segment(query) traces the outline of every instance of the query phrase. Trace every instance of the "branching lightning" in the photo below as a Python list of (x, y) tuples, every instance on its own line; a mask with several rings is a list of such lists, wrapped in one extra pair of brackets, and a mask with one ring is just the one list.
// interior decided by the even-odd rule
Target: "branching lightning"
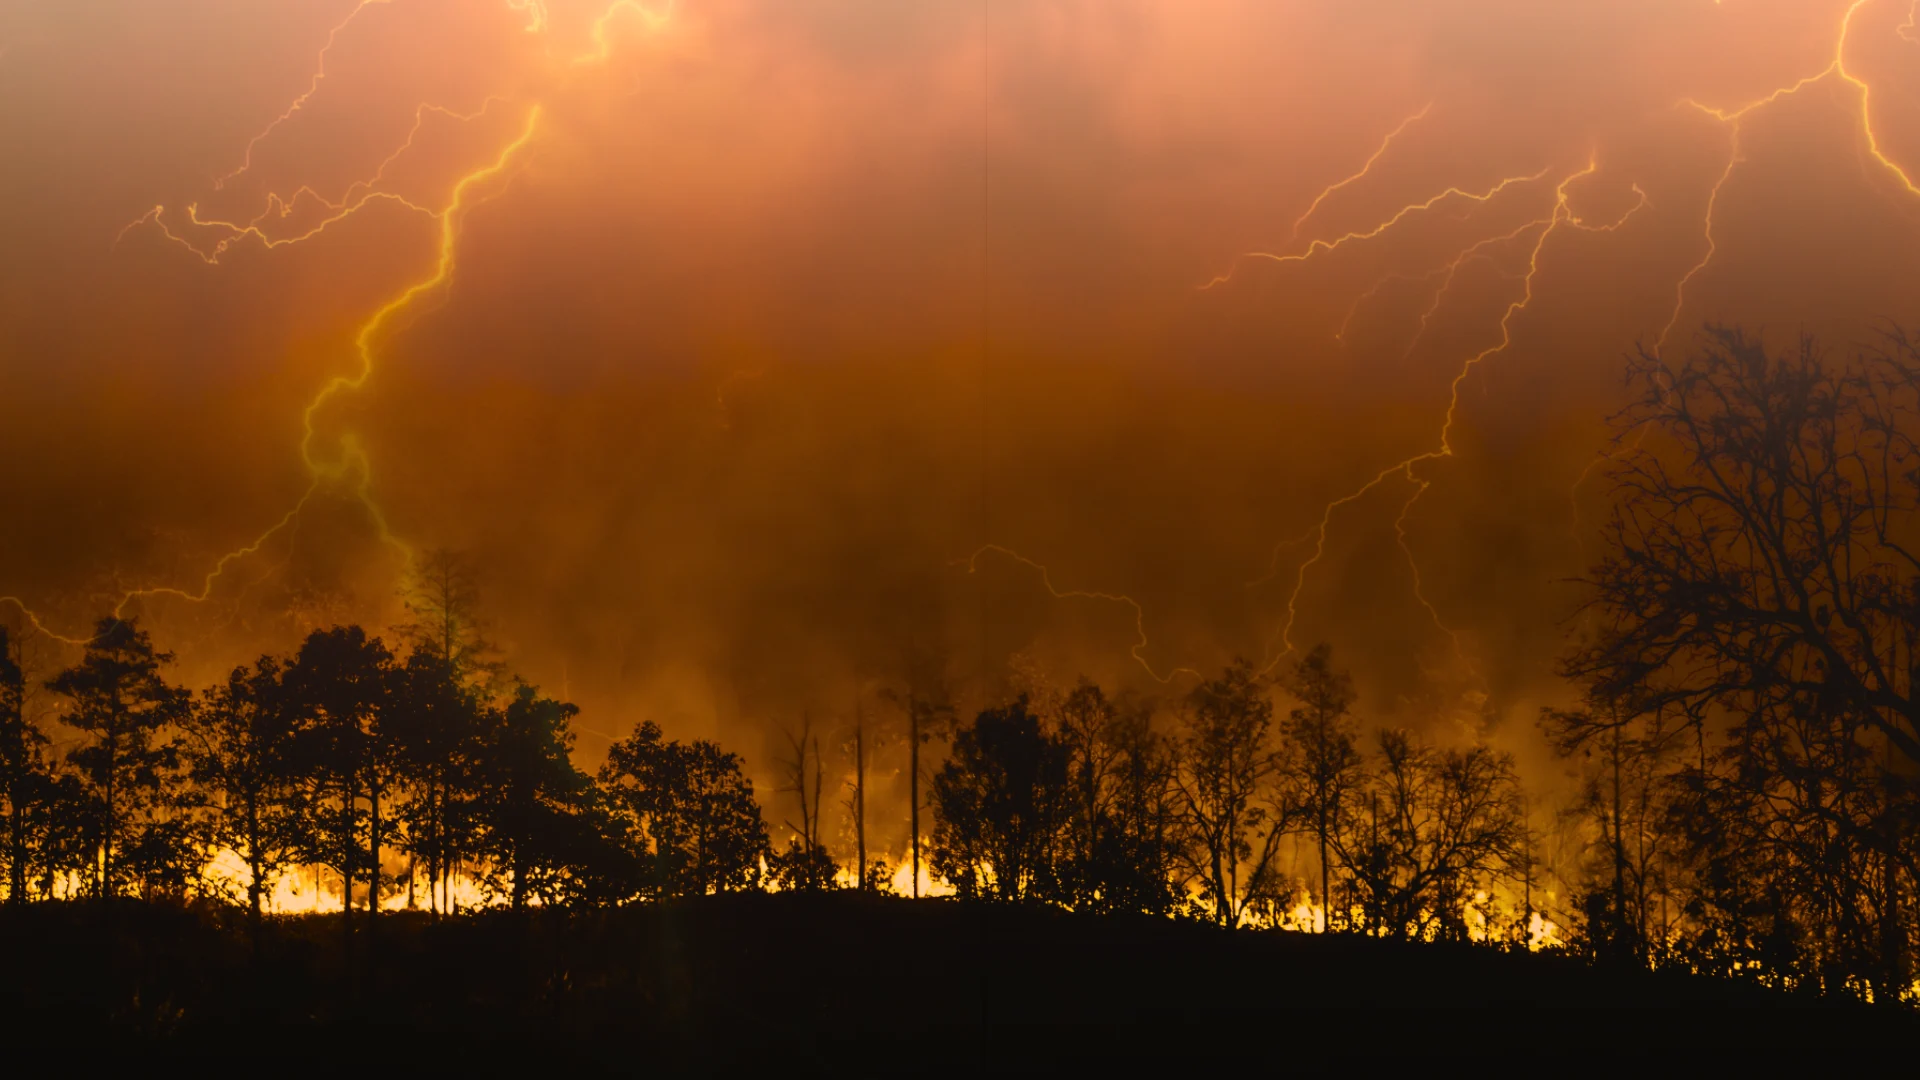
[[(1421, 570), (1406, 537), (1407, 520), (1413, 505), (1431, 486), (1417, 475), (1414, 466), (1454, 456), (1452, 434), (1457, 418), (1461, 388), (1476, 366), (1512, 346), (1514, 317), (1531, 306), (1543, 252), (1549, 239), (1563, 227), (1589, 232), (1615, 232), (1648, 204), (1644, 191), (1633, 185), (1637, 200), (1618, 220), (1602, 225), (1587, 224), (1570, 206), (1570, 190), (1575, 183), (1593, 175), (1598, 169), (1597, 158), (1590, 158), (1586, 166), (1564, 178), (1556, 187), (1552, 212), (1507, 234), (1479, 242), (1460, 253), (1450, 265), (1448, 284), (1460, 266), (1490, 244), (1514, 240), (1532, 231), (1539, 231), (1530, 251), (1521, 295), (1507, 305), (1499, 320), (1499, 341), (1463, 361), (1450, 383), (1448, 404), (1435, 449), (1412, 455), (1381, 470), (1361, 486), (1325, 505), (1319, 520), (1310, 533), (1315, 542), (1312, 554), (1298, 565), (1286, 605), (1286, 617), (1276, 637), (1282, 649), (1275, 653), (1271, 642), (1265, 670), (1270, 670), (1298, 648), (1291, 635), (1298, 618), (1298, 601), (1310, 569), (1324, 558), (1332, 514), (1341, 507), (1354, 503), (1398, 473), (1414, 486), (1395, 519), (1396, 538), (1411, 571), (1414, 595), (1436, 625), (1452, 641), (1457, 654), (1473, 671), (1456, 630), (1447, 625), (1426, 595)], [(1438, 307), (1438, 296), (1422, 320), (1422, 326)]]
[(214, 184), (216, 190), (224, 188), (225, 184), (251, 169), (254, 150), (279, 127), (303, 109), (318, 92), (327, 76), (326, 60), (341, 34), (369, 7), (389, 5), (393, 0), (357, 0), (355, 7), (329, 31), (326, 41), (319, 51), (314, 72), (306, 90), (292, 100), (290, 104), (247, 143), (239, 166), (230, 172), (216, 178)]
[[(137, 599), (167, 597), (194, 603), (206, 602), (229, 566), (260, 553), (273, 538), (289, 530), (319, 493), (330, 486), (340, 488), (362, 507), (379, 540), (411, 563), (412, 549), (390, 528), (387, 517), (372, 495), (372, 462), (355, 433), (340, 434), (331, 448), (323, 449), (316, 425), (320, 413), (340, 396), (362, 390), (375, 371), (377, 346), (393, 333), (395, 323), (429, 297), (443, 292), (455, 275), (460, 235), (467, 215), (523, 155), (539, 129), (544, 109), (538, 101), (527, 104), (523, 125), (488, 162), (457, 179), (444, 206), (435, 209), (378, 188), (390, 167), (412, 149), (427, 117), (437, 115), (463, 122), (476, 119), (502, 101), (491, 96), (475, 112), (461, 113), (435, 103), (419, 103), (408, 136), (364, 179), (356, 181), (337, 199), (329, 199), (305, 185), (288, 195), (268, 193), (261, 213), (245, 221), (201, 218), (197, 205), (188, 205), (185, 218), (196, 229), (216, 229), (222, 237), (207, 248), (167, 225), (165, 206), (155, 206), (119, 231), (116, 245), (135, 229), (148, 226), (207, 265), (217, 265), (236, 243), (251, 239), (266, 251), (310, 241), (337, 223), (376, 203), (391, 203), (436, 222), (436, 255), (428, 275), (407, 285), (364, 320), (354, 336), (355, 362), (351, 373), (331, 377), (302, 410), (299, 452), (310, 482), (294, 506), (252, 541), (219, 557), (195, 590), (170, 586), (145, 587), (124, 592), (112, 610), (119, 617)], [(327, 32), (307, 88), (247, 143), (240, 166), (213, 181), (217, 191), (252, 168), (255, 150), (310, 103), (327, 79), (326, 59), (348, 27), (369, 7), (389, 4), (393, 0), (362, 0)], [(573, 59), (574, 66), (603, 62), (612, 56), (611, 24), (621, 16), (638, 16), (650, 29), (660, 29), (672, 15), (672, 3), (658, 11), (631, 0), (614, 0), (591, 25), (592, 50)], [(525, 15), (528, 33), (546, 33), (550, 26), (545, 0), (505, 0), (506, 9)], [(83, 645), (91, 639), (54, 632), (19, 596), (0, 596), (0, 603), (18, 608), (28, 623), (48, 637), (70, 645)], [(291, 235), (273, 235), (268, 226), (288, 219), (306, 202), (323, 209), (319, 222)]]
[(1048, 567), (1022, 554), (997, 544), (986, 544), (963, 561), (969, 574), (977, 573), (979, 560), (986, 554), (997, 554), (1039, 572), (1041, 583), (1051, 597), (1057, 600), (1078, 599), (1096, 600), (1124, 605), (1132, 610), (1137, 639), (1129, 654), (1155, 681), (1165, 685), (1181, 674), (1199, 677), (1200, 673), (1192, 668), (1178, 667), (1171, 669), (1164, 675), (1159, 674), (1142, 654), (1149, 644), (1149, 637), (1145, 627), (1145, 614), (1142, 605), (1131, 596), (1097, 591), (1077, 590), (1061, 590), (1054, 584)]
[[(1910, 194), (1920, 196), (1912, 175), (1884, 152), (1872, 122), (1870, 85), (1846, 67), (1846, 53), (1855, 15), (1872, 0), (1853, 0), (1842, 16), (1830, 64), (1820, 71), (1774, 89), (1765, 95), (1735, 107), (1721, 109), (1687, 98), (1679, 106), (1693, 109), (1725, 125), (1729, 142), (1726, 163), (1710, 188), (1703, 217), (1704, 251), (1676, 282), (1673, 307), (1652, 345), (1653, 356), (1661, 357), (1683, 315), (1692, 283), (1709, 268), (1718, 251), (1717, 214), (1722, 193), (1744, 160), (1743, 145), (1744, 123), (1751, 115), (1832, 77), (1858, 90), (1860, 127), (1868, 153)], [(1581, 489), (1603, 467), (1640, 447), (1647, 433), (1644, 426), (1632, 431), (1632, 440), (1594, 457), (1577, 476), (1568, 494), (1573, 513), (1571, 530), (1577, 543), (1582, 543), (1578, 495)], [(1894, 28), (1896, 36), (1919, 44), (1915, 20), (1920, 18), (1920, 0), (1912, 0), (1905, 21)]]
[[(1280, 264), (1303, 263), (1316, 257), (1336, 251), (1350, 244), (1376, 239), (1409, 218), (1429, 210), (1450, 199), (1459, 199), (1483, 204), (1491, 202), (1512, 186), (1539, 181), (1549, 175), (1550, 167), (1534, 174), (1506, 177), (1484, 191), (1472, 192), (1456, 187), (1450, 187), (1423, 201), (1407, 205), (1380, 223), (1368, 229), (1349, 232), (1333, 240), (1315, 239), (1301, 250), (1284, 254), (1261, 251), (1248, 252), (1241, 258), (1268, 260)], [(1232, 280), (1234, 270), (1215, 277), (1199, 288), (1204, 291)]]
[(1303, 226), (1329, 198), (1339, 191), (1367, 177), (1373, 168), (1386, 154), (1396, 139), (1414, 124), (1424, 119), (1431, 111), (1434, 104), (1430, 101), (1417, 112), (1408, 116), (1397, 127), (1387, 134), (1373, 154), (1366, 161), (1359, 170), (1325, 188), (1312, 200), (1307, 208), (1292, 224), (1290, 239), (1297, 239)]

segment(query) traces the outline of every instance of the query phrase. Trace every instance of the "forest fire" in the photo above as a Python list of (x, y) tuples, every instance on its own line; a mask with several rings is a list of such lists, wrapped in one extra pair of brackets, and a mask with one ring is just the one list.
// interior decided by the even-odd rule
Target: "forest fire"
[[(187, 940), (298, 966), (287, 1016), (321, 1016), (320, 985), (423, 1001), (392, 959), (535, 946), (546, 969), (449, 1008), (550, 1016), (641, 1000), (664, 1032), (725, 948), (806, 923), (1008, 970), (1058, 944), (1089, 1002), (1112, 955), (1203, 957), (1281, 956), (1410, 986), (1561, 971), (1569, 994), (1758, 994), (1920, 1011), (1920, 33), (1916, 0), (1807, 0), (1803, 3), (1256, 0), (878, 4), (859, 0), (290, 0), (278, 6), (90, 0), (1, 12), (0, 238), (0, 888), (14, 941), (148, 919), (156, 958)], [(164, 1028), (172, 995), (143, 983), (100, 1010)], [(796, 968), (814, 962), (805, 930), (776, 938)]]

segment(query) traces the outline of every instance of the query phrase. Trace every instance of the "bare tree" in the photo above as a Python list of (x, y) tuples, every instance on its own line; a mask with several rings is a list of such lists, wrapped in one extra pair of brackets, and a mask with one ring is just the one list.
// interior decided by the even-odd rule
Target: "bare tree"
[(1184, 843), (1180, 861), (1185, 872), (1197, 884), (1214, 920), (1225, 926), (1238, 926), (1249, 907), (1280, 892), (1281, 883), (1275, 859), (1279, 844), (1290, 824), (1276, 781), (1280, 764), (1272, 740), (1272, 705), (1265, 685), (1245, 660), (1238, 660), (1219, 677), (1196, 686), (1183, 703), (1179, 763), (1175, 781), (1181, 800)]
[(1521, 792), (1511, 756), (1480, 746), (1462, 750), (1436, 750), (1403, 730), (1385, 730), (1378, 735), (1379, 761), (1370, 771), (1367, 798), (1370, 814), (1364, 823), (1354, 817), (1333, 839), (1340, 858), (1350, 870), (1371, 933), (1390, 937), (1464, 940), (1467, 936), (1466, 905), (1521, 865), (1528, 840)]
[(1581, 888), (1587, 908), (1589, 946), (1599, 955), (1641, 963), (1650, 960), (1650, 948), (1665, 935), (1654, 933), (1651, 908), (1655, 896), (1665, 899), (1670, 833), (1663, 818), (1670, 805), (1667, 760), (1679, 739), (1674, 725), (1665, 723), (1660, 711), (1636, 708), (1633, 702), (1589, 696), (1582, 709), (1572, 710), (1542, 709), (1541, 725), (1556, 752), (1579, 763), (1580, 787), (1569, 811), (1589, 824), (1596, 864), (1575, 884)]
[(1566, 660), (1565, 671), (1607, 699), (1629, 698), (1692, 724), (1697, 758), (1681, 775), (1683, 817), (1676, 821), (1692, 865), (1700, 964), (1799, 970), (1834, 984), (1823, 972), (1868, 971), (1882, 996), (1906, 986), (1915, 925), (1908, 903), (1916, 868), (1914, 777), (1920, 770), (1920, 489), (1920, 348), (1899, 333), (1846, 362), (1831, 362), (1808, 341), (1777, 355), (1737, 330), (1711, 328), (1699, 349), (1676, 363), (1644, 350), (1630, 364), (1634, 401), (1621, 417), (1622, 428), (1646, 432), (1648, 441), (1611, 470), (1619, 501), (1604, 531), (1607, 553), (1588, 575), (1595, 632)]
[(1288, 790), (1288, 801), (1304, 819), (1317, 841), (1324, 930), (1347, 923), (1346, 913), (1334, 903), (1332, 889), (1333, 837), (1347, 825), (1353, 797), (1363, 778), (1362, 759), (1356, 744), (1356, 723), (1350, 712), (1355, 698), (1350, 675), (1333, 667), (1331, 647), (1323, 642), (1304, 655), (1291, 669), (1286, 688), (1301, 703), (1290, 711), (1284, 727), (1285, 743), (1281, 768)]
[(778, 761), (784, 776), (784, 784), (776, 790), (794, 794), (797, 798), (800, 820), (797, 825), (789, 818), (785, 823), (794, 835), (787, 851), (779, 854), (771, 864), (777, 880), (786, 888), (813, 890), (831, 887), (836, 870), (832, 857), (821, 840), (824, 769), (817, 735), (813, 732), (810, 714), (803, 714), (798, 731), (783, 731), (791, 756)]

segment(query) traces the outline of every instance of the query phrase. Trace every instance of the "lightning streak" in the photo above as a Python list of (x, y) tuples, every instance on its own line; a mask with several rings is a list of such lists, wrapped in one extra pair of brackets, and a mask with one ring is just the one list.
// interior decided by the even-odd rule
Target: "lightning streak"
[[(269, 192), (264, 210), (250, 221), (203, 219), (195, 205), (187, 207), (187, 221), (196, 228), (219, 229), (226, 235), (207, 249), (167, 225), (165, 206), (155, 206), (120, 230), (116, 244), (135, 228), (150, 225), (169, 241), (212, 266), (239, 241), (251, 238), (268, 251), (305, 242), (375, 202), (390, 202), (436, 221), (438, 251), (429, 276), (413, 282), (372, 313), (355, 332), (355, 370), (326, 381), (303, 409), (300, 457), (310, 481), (297, 503), (254, 540), (221, 556), (203, 578), (198, 592), (167, 585), (124, 592), (112, 611), (119, 617), (135, 599), (163, 597), (204, 603), (230, 565), (259, 553), (270, 540), (289, 529), (325, 485), (350, 483), (349, 494), (363, 507), (381, 542), (411, 562), (411, 548), (393, 532), (382, 509), (373, 498), (371, 461), (356, 435), (350, 432), (338, 436), (331, 454), (319, 452), (316, 418), (335, 398), (362, 389), (375, 371), (375, 347), (394, 330), (393, 324), (427, 297), (443, 290), (454, 276), (458, 242), (467, 214), (487, 197), (482, 189), (505, 174), (537, 134), (543, 113), (540, 103), (530, 105), (519, 133), (499, 149), (494, 158), (455, 182), (445, 206), (435, 210), (377, 188), (389, 167), (411, 149), (429, 114), (465, 121), (473, 120), (499, 102), (490, 96), (476, 112), (463, 114), (429, 102), (418, 105), (408, 137), (365, 179), (353, 182), (338, 200), (330, 200), (305, 185), (286, 196)], [(247, 144), (240, 167), (215, 180), (216, 189), (250, 170), (256, 148), (309, 103), (327, 78), (326, 58), (348, 26), (366, 9), (392, 0), (362, 0), (328, 33), (307, 88)], [(624, 13), (637, 14), (651, 29), (660, 29), (673, 13), (672, 3), (659, 12), (631, 0), (616, 0), (592, 23), (593, 52), (576, 58), (575, 64), (608, 60), (614, 47), (608, 33), (613, 18)], [(294, 235), (271, 236), (266, 225), (289, 218), (304, 201), (324, 207), (321, 221)], [(0, 596), (0, 604), (14, 606), (34, 628), (54, 639), (77, 647), (92, 639), (55, 633), (19, 596)], [(546, 0), (505, 0), (506, 7), (527, 17), (526, 31), (539, 34), (549, 29)]]
[(1420, 110), (1404, 119), (1397, 127), (1387, 134), (1379, 146), (1358, 171), (1323, 189), (1311, 202), (1307, 208), (1293, 223), (1289, 238), (1297, 239), (1301, 228), (1319, 209), (1326, 200), (1339, 191), (1365, 178), (1380, 159), (1388, 152), (1394, 141), (1412, 125), (1424, 119), (1431, 111), (1434, 103), (1430, 102)]
[[(267, 194), (263, 211), (246, 221), (203, 218), (196, 203), (187, 206), (187, 222), (199, 229), (219, 229), (224, 235), (210, 247), (203, 248), (171, 229), (164, 221), (165, 208), (158, 205), (124, 227), (116, 237), (116, 246), (133, 228), (150, 223), (169, 241), (183, 248), (208, 265), (216, 265), (235, 244), (248, 239), (257, 240), (261, 248), (268, 251), (309, 241), (375, 202), (385, 202), (429, 218), (438, 218), (441, 213), (394, 193), (376, 190), (390, 168), (413, 148), (428, 116), (439, 115), (461, 123), (470, 122), (486, 114), (501, 99), (489, 96), (479, 109), (464, 114), (434, 103), (417, 106), (414, 121), (404, 141), (378, 164), (372, 176), (353, 181), (339, 199), (331, 200), (304, 184), (287, 197), (273, 191)], [(307, 201), (324, 209), (324, 216), (302, 232), (281, 236), (270, 235), (266, 228), (270, 223), (286, 221)]]
[(1163, 676), (1156, 672), (1141, 653), (1150, 645), (1146, 629), (1144, 609), (1136, 600), (1127, 595), (1085, 590), (1062, 590), (1055, 586), (1048, 567), (1011, 549), (995, 544), (988, 544), (977, 549), (964, 563), (969, 574), (977, 573), (979, 562), (983, 556), (992, 553), (1014, 561), (1039, 572), (1043, 587), (1055, 600), (1078, 599), (1096, 600), (1124, 605), (1133, 611), (1137, 639), (1129, 654), (1155, 681), (1165, 685), (1181, 674), (1199, 677), (1200, 673), (1192, 668), (1178, 667), (1171, 669)]
[[(1710, 188), (1703, 217), (1704, 252), (1677, 280), (1673, 306), (1652, 347), (1654, 357), (1661, 357), (1683, 315), (1692, 283), (1710, 267), (1718, 251), (1717, 214), (1722, 193), (1745, 159), (1743, 149), (1744, 124), (1748, 117), (1831, 77), (1851, 86), (1858, 92), (1860, 127), (1868, 153), (1910, 194), (1920, 196), (1912, 174), (1885, 153), (1872, 122), (1870, 85), (1846, 67), (1846, 53), (1855, 15), (1872, 0), (1853, 0), (1842, 16), (1830, 64), (1819, 72), (1797, 79), (1743, 105), (1721, 109), (1689, 98), (1679, 103), (1722, 123), (1727, 128), (1729, 143), (1726, 163)], [(1592, 458), (1570, 487), (1571, 532), (1577, 544), (1584, 548), (1578, 497), (1581, 488), (1603, 467), (1640, 448), (1646, 435), (1645, 424), (1632, 431), (1633, 440)], [(1920, 0), (1909, 5), (1906, 19), (1893, 30), (1899, 38), (1920, 43), (1915, 20), (1920, 17)]]
[(590, 35), (594, 48), (573, 58), (572, 64), (577, 65), (604, 62), (610, 58), (613, 46), (608, 30), (618, 16), (638, 17), (649, 29), (657, 30), (669, 22), (674, 14), (675, 0), (668, 0), (663, 9), (656, 10), (636, 0), (617, 0), (604, 9), (592, 25)]
[(1412, 571), (1416, 597), (1465, 660), (1458, 633), (1446, 624), (1426, 595), (1420, 569), (1406, 538), (1406, 523), (1412, 507), (1431, 485), (1414, 473), (1415, 466), (1455, 456), (1452, 434), (1457, 418), (1461, 387), (1478, 365), (1512, 346), (1514, 318), (1532, 304), (1543, 251), (1554, 234), (1564, 228), (1594, 233), (1618, 231), (1648, 202), (1644, 192), (1634, 185), (1638, 200), (1618, 220), (1602, 225), (1587, 224), (1570, 206), (1570, 190), (1576, 183), (1593, 175), (1598, 169), (1597, 158), (1591, 158), (1585, 167), (1568, 175), (1555, 187), (1555, 201), (1550, 215), (1508, 234), (1474, 245), (1455, 260), (1456, 265), (1465, 262), (1469, 252), (1492, 241), (1511, 240), (1535, 228), (1540, 231), (1531, 248), (1521, 295), (1507, 305), (1499, 320), (1499, 341), (1464, 360), (1449, 385), (1449, 400), (1435, 448), (1409, 456), (1382, 469), (1356, 489), (1326, 504), (1316, 525), (1307, 534), (1315, 539), (1312, 554), (1297, 566), (1293, 586), (1287, 598), (1286, 617), (1277, 634), (1278, 653), (1269, 642), (1270, 657), (1261, 672), (1269, 672), (1298, 648), (1291, 637), (1298, 618), (1298, 601), (1310, 570), (1324, 558), (1333, 512), (1363, 498), (1397, 474), (1416, 486), (1402, 506), (1395, 524), (1398, 541)]
[[(1542, 180), (1552, 170), (1544, 169), (1536, 173), (1504, 178), (1484, 191), (1472, 192), (1456, 187), (1450, 187), (1421, 202), (1409, 204), (1370, 229), (1349, 232), (1333, 240), (1315, 239), (1302, 250), (1286, 254), (1258, 251), (1245, 253), (1243, 259), (1263, 259), (1282, 264), (1303, 263), (1351, 244), (1375, 239), (1414, 215), (1430, 210), (1447, 200), (1457, 198), (1483, 204), (1491, 202), (1511, 186)], [(1215, 277), (1199, 288), (1203, 291), (1232, 280), (1233, 270)]]
[(251, 169), (253, 154), (258, 145), (305, 107), (327, 78), (326, 58), (335, 45), (340, 34), (369, 7), (388, 5), (392, 0), (357, 0), (355, 7), (329, 31), (326, 41), (319, 51), (314, 72), (306, 90), (299, 95), (263, 129), (249, 140), (244, 151), (241, 164), (232, 171), (216, 178), (213, 184), (216, 190), (224, 188), (225, 184)]

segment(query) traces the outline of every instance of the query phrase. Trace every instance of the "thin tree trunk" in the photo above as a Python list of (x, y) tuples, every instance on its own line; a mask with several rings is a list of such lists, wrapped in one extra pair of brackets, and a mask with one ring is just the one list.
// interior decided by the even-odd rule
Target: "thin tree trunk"
[(1324, 933), (1331, 928), (1333, 908), (1329, 891), (1330, 883), (1328, 848), (1328, 830), (1325, 791), (1323, 790), (1318, 801), (1317, 826), (1319, 855), (1322, 883), (1322, 903), (1323, 911), (1320, 932)]
[(9, 795), (10, 858), (9, 863), (9, 902), (14, 905), (24, 904), (26, 897), (26, 859), (25, 822), (17, 793)]
[(257, 796), (250, 791), (247, 796), (247, 818), (249, 879), (249, 925), (253, 948), (258, 952), (262, 917), (263, 876)]
[(370, 772), (369, 781), (370, 827), (370, 861), (368, 908), (368, 956), (370, 968), (374, 957), (374, 939), (378, 910), (381, 875), (380, 802), (380, 781), (377, 773)]
[(118, 825), (115, 804), (115, 782), (117, 771), (117, 731), (110, 727), (106, 741), (107, 753), (104, 788), (104, 813), (98, 876), (96, 884), (96, 895), (104, 900), (110, 893), (112, 888), (112, 867), (113, 847)]
[(855, 787), (855, 804), (857, 859), (856, 873), (857, 887), (863, 891), (867, 888), (867, 854), (865, 830), (864, 778), (865, 770), (863, 717), (859, 706), (856, 702), (855, 715), (856, 770)]
[(912, 894), (917, 900), (920, 896), (920, 879), (921, 851), (919, 823), (919, 716), (916, 698), (910, 694), (908, 708), (910, 727), (910, 837), (912, 856)]
[(1625, 890), (1624, 878), (1625, 858), (1622, 822), (1621, 735), (1616, 715), (1612, 752), (1612, 813), (1614, 860), (1614, 915), (1616, 940), (1612, 949), (1617, 953), (1626, 942), (1618, 940), (1626, 935)]
[(352, 965), (353, 911), (351, 894), (357, 862), (357, 837), (353, 819), (358, 796), (356, 777), (350, 774), (346, 785), (343, 805), (342, 868), (343, 906), (342, 910), (343, 964), (350, 973)]

